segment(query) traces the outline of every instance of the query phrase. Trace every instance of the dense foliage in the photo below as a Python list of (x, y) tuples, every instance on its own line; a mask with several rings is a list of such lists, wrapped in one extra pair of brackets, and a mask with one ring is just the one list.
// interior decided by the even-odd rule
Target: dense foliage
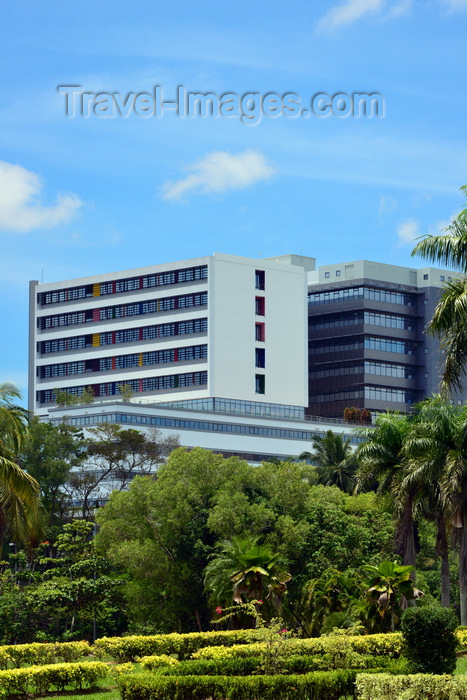
[[(266, 621), (280, 614), (288, 628), (310, 637), (339, 628), (358, 633), (396, 630), (406, 601), (424, 592), (431, 603), (440, 597), (445, 606), (458, 595), (452, 574), (459, 573), (461, 619), (467, 618), (467, 539), (465, 526), (467, 465), (465, 445), (467, 411), (436, 396), (416, 406), (413, 415), (381, 414), (372, 428), (359, 428), (365, 441), (354, 454), (342, 436), (329, 433), (313, 442), (315, 452), (302, 455), (307, 459), (251, 465), (235, 457), (227, 459), (205, 450), (176, 448), (177, 440), (110, 425), (100, 426), (86, 437), (77, 429), (32, 421), (28, 429), (21, 423), (17, 442), (17, 459), (38, 481), (49, 520), (48, 533), (40, 547), (3, 551), (8, 561), (0, 565), (0, 634), (5, 642), (77, 639), (128, 631), (136, 633), (207, 631), (214, 622), (218, 629), (252, 627), (255, 623), (241, 607), (252, 600)], [(394, 587), (385, 569), (401, 567), (405, 576)], [(219, 623), (221, 610), (235, 603), (238, 611)], [(104, 508), (102, 494), (107, 486), (117, 486)], [(457, 535), (458, 546), (450, 547), (450, 527)], [(75, 513), (91, 522), (68, 522)]]
[(411, 608), (404, 613), (401, 626), (404, 642), (404, 653), (410, 661), (414, 671), (419, 673), (452, 674), (456, 666), (456, 654), (458, 642), (455, 632), (458, 623), (455, 614), (449, 609), (427, 606), (420, 608)]
[[(281, 556), (278, 572), (255, 579), (254, 597), (263, 596), (265, 616), (274, 614), (277, 586), (287, 586), (281, 593), (282, 613), (292, 626), (307, 624), (301, 602), (303, 585), (312, 577), (332, 566), (344, 571), (372, 561), (377, 562), (391, 552), (393, 529), (391, 515), (381, 510), (374, 495), (348, 496), (338, 489), (315, 484), (317, 477), (314, 467), (303, 463), (287, 462), (254, 467), (236, 458), (226, 459), (202, 449), (186, 450), (180, 449), (173, 452), (167, 463), (161, 466), (156, 479), (136, 477), (127, 492), (113, 493), (108, 504), (96, 514), (99, 530), (96, 540), (99, 551), (124, 570), (127, 577), (125, 591), (129, 614), (137, 629), (150, 625), (156, 631), (207, 629), (216, 607), (231, 602), (240, 585), (248, 584), (247, 569), (235, 568), (222, 549), (217, 548), (218, 542), (233, 541), (232, 537), (257, 537), (271, 561), (279, 562), (273, 553)], [(213, 572), (216, 557), (221, 557), (215, 575), (204, 581), (204, 571)], [(225, 566), (223, 585), (216, 588), (221, 567)], [(209, 597), (204, 588), (209, 585)]]

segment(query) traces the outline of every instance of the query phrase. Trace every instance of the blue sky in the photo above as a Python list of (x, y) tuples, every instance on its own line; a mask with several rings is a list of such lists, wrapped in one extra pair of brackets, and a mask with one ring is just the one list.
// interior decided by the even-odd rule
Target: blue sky
[[(3, 380), (13, 380), (26, 392), (28, 279), (42, 279), (47, 282), (221, 252), (256, 257), (298, 252), (317, 258), (319, 264), (364, 258), (409, 266), (414, 237), (439, 231), (465, 204), (459, 188), (467, 182), (466, 116), (467, 112), (467, 0), (387, 0), (217, 2), (88, 0), (74, 3), (0, 0), (0, 68), (1, 72), (0, 117), (0, 276)], [(174, 98), (178, 84), (190, 92), (276, 94), (295, 93), (306, 107), (315, 93), (381, 93), (385, 103), (384, 117), (263, 116), (254, 126), (236, 117), (182, 118), (167, 110), (162, 117), (140, 117), (132, 111), (128, 117), (66, 117), (64, 95), (57, 92), (58, 85), (79, 85), (88, 93), (150, 93), (159, 84), (167, 101)]]

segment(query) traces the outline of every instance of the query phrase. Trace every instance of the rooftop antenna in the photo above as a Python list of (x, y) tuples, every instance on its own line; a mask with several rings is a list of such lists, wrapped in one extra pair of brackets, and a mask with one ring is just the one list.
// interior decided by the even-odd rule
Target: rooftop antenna
[(41, 270), (41, 283), (43, 283), (43, 274), (44, 270), (42, 268)]

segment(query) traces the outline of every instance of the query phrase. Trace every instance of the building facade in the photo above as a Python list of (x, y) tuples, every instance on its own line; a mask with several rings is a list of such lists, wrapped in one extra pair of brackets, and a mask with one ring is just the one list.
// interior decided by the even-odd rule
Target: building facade
[[(207, 257), (54, 283), (30, 282), (29, 409), (44, 420), (67, 421), (84, 428), (103, 422), (114, 422), (143, 430), (156, 426), (163, 435), (176, 432), (185, 447), (202, 446), (228, 455), (237, 454), (253, 462), (274, 457), (282, 459), (310, 450), (313, 437), (330, 429), (358, 442), (352, 427), (342, 422), (346, 407), (409, 412), (414, 404), (437, 390), (439, 381), (439, 341), (424, 332), (444, 284), (456, 275), (436, 268), (413, 269), (363, 261), (315, 267), (315, 258), (291, 255), (259, 260), (215, 253)], [(73, 406), (62, 399), (74, 397), (82, 402)]]
[[(440, 366), (440, 341), (424, 331), (432, 316), (443, 284), (460, 276), (449, 271), (432, 268), (414, 269), (366, 261), (357, 261), (320, 267), (318, 271), (309, 274), (308, 296), (309, 332), (309, 413), (331, 417), (342, 417), (346, 407), (365, 408), (373, 412), (389, 410), (409, 412), (414, 404), (439, 390)], [(465, 400), (465, 396), (459, 395), (454, 400), (461, 402)]]
[(59, 393), (80, 397), (86, 391), (101, 399), (127, 394), (153, 401), (185, 401), (214, 398), (282, 405), (303, 409), (307, 404), (306, 268), (288, 256), (278, 262), (216, 254), (208, 257), (49, 284), (30, 283), (29, 409), (36, 413), (56, 404)]

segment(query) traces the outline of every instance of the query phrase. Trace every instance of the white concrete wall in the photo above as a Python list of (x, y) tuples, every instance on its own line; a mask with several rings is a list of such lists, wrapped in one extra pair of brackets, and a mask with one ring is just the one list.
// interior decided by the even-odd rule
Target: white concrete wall
[[(211, 396), (303, 406), (307, 406), (307, 323), (306, 274), (304, 268), (293, 265), (216, 254), (211, 262), (209, 287), (210, 367), (209, 391)], [(255, 289), (255, 270), (265, 270), (265, 291)], [(265, 394), (255, 394), (255, 374), (265, 374)], [(265, 368), (256, 368), (255, 363), (255, 347), (265, 349)], [(255, 323), (265, 323), (265, 342), (256, 342), (255, 337)], [(265, 298), (265, 316), (256, 316), (255, 311), (255, 300), (256, 296)]]

